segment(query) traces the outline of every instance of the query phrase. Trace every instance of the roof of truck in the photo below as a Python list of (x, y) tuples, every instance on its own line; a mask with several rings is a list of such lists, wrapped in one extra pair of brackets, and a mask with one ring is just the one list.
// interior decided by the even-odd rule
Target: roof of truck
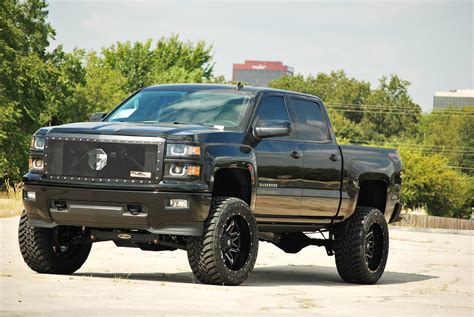
[[(178, 90), (189, 90), (212, 89), (218, 89), (227, 90), (232, 89), (236, 90), (238, 86), (236, 85), (213, 84), (191, 83), (187, 83), (183, 84), (164, 84), (149, 86), (142, 89), (147, 90), (167, 90), (171, 89)], [(319, 97), (312, 95), (293, 91), (277, 89), (265, 87), (241, 86), (240, 91), (253, 93), (257, 92), (279, 92), (281, 93), (299, 95), (314, 98), (320, 99)]]

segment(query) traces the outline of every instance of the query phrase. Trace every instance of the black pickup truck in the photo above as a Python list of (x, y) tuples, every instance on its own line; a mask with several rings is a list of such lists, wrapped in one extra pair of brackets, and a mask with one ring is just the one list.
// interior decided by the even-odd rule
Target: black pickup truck
[(395, 150), (343, 145), (338, 145), (322, 101), (314, 96), (274, 89), (223, 85), (182, 84), (147, 87), (131, 95), (108, 114), (99, 113), (90, 118), (96, 121), (40, 128), (33, 136), (30, 153), (30, 170), (24, 177), (23, 199), (25, 210), (19, 221), (19, 246), (25, 262), (33, 270), (40, 273), (71, 274), (80, 268), (87, 258), (93, 242), (112, 241), (118, 246), (138, 248), (153, 251), (186, 249), (193, 273), (202, 283), (236, 285), (244, 282), (255, 265), (259, 241), (273, 243), (287, 253), (295, 253), (310, 245), (325, 246), (328, 255), (334, 254), (339, 275), (347, 282), (368, 284), (376, 282), (383, 273), (388, 258), (389, 240), (387, 223), (398, 221), (400, 212), (401, 160)]

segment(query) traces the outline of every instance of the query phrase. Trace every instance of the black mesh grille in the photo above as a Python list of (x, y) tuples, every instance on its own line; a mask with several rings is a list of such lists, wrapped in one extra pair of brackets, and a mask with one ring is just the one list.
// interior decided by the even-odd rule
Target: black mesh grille
[(48, 177), (53, 179), (104, 182), (133, 182), (144, 183), (157, 182), (161, 177), (161, 171), (160, 167), (163, 144), (158, 142), (146, 141), (111, 139), (106, 139), (62, 137), (47, 137), (46, 145), (45, 169)]

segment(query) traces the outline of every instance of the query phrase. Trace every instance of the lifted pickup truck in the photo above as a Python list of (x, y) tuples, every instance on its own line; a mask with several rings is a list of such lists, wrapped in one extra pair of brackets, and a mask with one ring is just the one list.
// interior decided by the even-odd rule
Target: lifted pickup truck
[[(334, 254), (339, 275), (347, 282), (368, 284), (376, 282), (382, 276), (387, 260), (389, 247), (388, 222), (398, 221), (400, 211), (401, 161), (395, 150), (365, 147), (338, 145), (322, 101), (317, 97), (288, 91), (238, 86), (189, 84), (185, 85), (161, 85), (144, 88), (130, 96), (108, 114), (94, 114), (96, 121), (41, 128), (32, 136), (30, 170), (24, 177), (23, 199), (25, 210), (20, 220), (19, 235), (20, 250), (27, 265), (38, 273), (70, 274), (79, 269), (88, 257), (93, 242), (112, 241), (118, 246), (153, 251), (186, 249), (193, 273), (202, 283), (236, 285), (245, 281), (255, 264), (259, 241), (271, 242), (287, 253), (295, 253), (310, 245), (324, 246), (329, 256)], [(321, 233), (320, 239), (306, 233)]]

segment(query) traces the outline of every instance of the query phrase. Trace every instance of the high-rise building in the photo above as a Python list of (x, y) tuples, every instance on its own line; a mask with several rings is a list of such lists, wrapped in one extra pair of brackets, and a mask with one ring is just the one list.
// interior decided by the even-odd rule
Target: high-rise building
[(232, 80), (236, 82), (241, 82), (244, 84), (260, 87), (268, 87), (268, 83), (273, 80), (281, 77), (285, 75), (293, 75), (293, 68), (285, 65), (279, 61), (267, 61), (247, 60), (242, 64), (233, 64), (233, 75)]
[(462, 108), (468, 106), (474, 106), (474, 89), (464, 89), (466, 90), (461, 90), (439, 91), (435, 92), (433, 102), (433, 110), (441, 110), (449, 107)]

